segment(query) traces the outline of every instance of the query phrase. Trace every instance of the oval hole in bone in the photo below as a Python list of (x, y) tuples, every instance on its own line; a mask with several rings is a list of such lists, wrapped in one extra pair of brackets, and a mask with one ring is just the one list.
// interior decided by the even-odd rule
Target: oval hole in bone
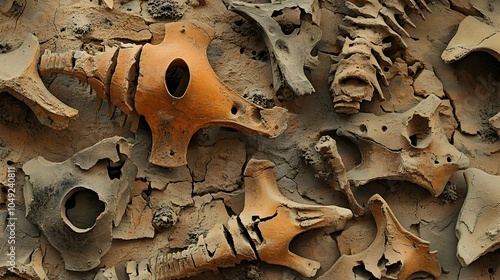
[(70, 228), (76, 232), (81, 233), (87, 232), (94, 227), (99, 217), (105, 211), (105, 203), (99, 199), (98, 194), (94, 191), (81, 186), (77, 186), (68, 192), (65, 196), (62, 201), (61, 209), (62, 213), (61, 214), (64, 221)]
[(420, 115), (414, 114), (407, 124), (407, 139), (412, 146), (418, 148), (423, 148), (427, 147), (430, 143), (432, 139), (432, 129), (430, 126), (429, 119)]
[(182, 98), (185, 94), (188, 86), (190, 82), (190, 73), (189, 68), (185, 61), (180, 58), (176, 58), (171, 62), (166, 71), (165, 76), (165, 84), (167, 91), (172, 97), (177, 98)]

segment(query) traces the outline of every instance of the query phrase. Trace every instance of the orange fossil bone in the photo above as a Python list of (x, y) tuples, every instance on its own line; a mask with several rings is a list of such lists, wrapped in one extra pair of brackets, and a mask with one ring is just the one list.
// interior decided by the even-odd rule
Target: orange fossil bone
[(207, 56), (207, 48), (214, 37), (214, 29), (200, 23), (177, 22), (166, 24), (166, 33), (164, 41), (158, 45), (147, 44), (143, 46), (125, 44), (118, 48), (111, 48), (102, 53), (91, 55), (81, 51), (73, 51), (61, 54), (53, 54), (48, 50), (42, 57), (39, 70), (42, 75), (50, 73), (62, 73), (74, 76), (83, 82), (87, 82), (97, 92), (99, 109), (101, 99), (108, 100), (110, 107), (109, 115), (112, 116), (116, 107), (125, 114), (135, 116), (132, 130), (138, 125), (138, 115), (144, 116), (152, 131), (153, 141), (150, 162), (165, 167), (179, 167), (187, 164), (186, 154), (189, 142), (194, 133), (201, 128), (212, 126), (225, 126), (242, 130), (248, 133), (276, 137), (286, 129), (288, 116), (286, 109), (278, 107), (265, 109), (246, 100), (230, 89), (219, 80), (209, 63)]
[(276, 137), (286, 128), (287, 116), (286, 109), (278, 107), (270, 109), (264, 109), (244, 99), (224, 85), (217, 77), (210, 65), (207, 56), (207, 48), (214, 36), (214, 29), (201, 24), (187, 23), (178, 22), (165, 25), (166, 32), (164, 41), (158, 45), (145, 45), (142, 50), (139, 69), (139, 76), (135, 102), (137, 113), (144, 116), (152, 131), (153, 141), (150, 161), (157, 165), (173, 167), (187, 165), (186, 153), (188, 144), (193, 134), (201, 128), (215, 125), (231, 127), (242, 130), (248, 133)]
[(318, 278), (318, 280), (335, 279), (359, 279), (355, 268), (363, 269), (374, 278), (367, 277), (362, 279), (406, 279), (414, 273), (419, 272), (426, 272), (437, 278), (441, 273), (441, 269), (437, 257), (437, 252), (429, 252), (429, 243), (414, 235), (403, 228), (385, 201), (380, 195), (376, 194), (370, 198), (368, 205), (375, 220), (377, 227), (377, 233), (375, 239), (367, 249), (357, 254), (351, 255), (342, 255), (330, 269)]
[(192, 245), (183, 251), (159, 256), (136, 263), (132, 262), (130, 271), (131, 279), (153, 279), (160, 280), (186, 278), (208, 270), (215, 270), (219, 267), (231, 267), (245, 260), (262, 260), (269, 263), (285, 266), (293, 269), (307, 277), (313, 277), (320, 266), (318, 262), (301, 257), (289, 251), (289, 244), (296, 235), (311, 229), (331, 226), (333, 230), (340, 230), (344, 228), (346, 221), (352, 217), (352, 213), (349, 209), (333, 206), (310, 205), (294, 202), (284, 197), (277, 188), (275, 171), (273, 171), (274, 163), (266, 160), (258, 160), (252, 159), (248, 163), (244, 173), (245, 179), (245, 203), (243, 211), (238, 216), (234, 216), (225, 224), (217, 224), (205, 236), (201, 235), (196, 245)]
[(55, 129), (63, 129), (67, 127), (69, 120), (76, 118), (78, 111), (64, 104), (51, 94), (46, 88), (38, 75), (37, 68), (40, 47), (37, 38), (29, 33), (20, 48), (9, 53), (4, 54), (0, 54), (0, 92), (7, 92), (30, 107), (41, 123)]

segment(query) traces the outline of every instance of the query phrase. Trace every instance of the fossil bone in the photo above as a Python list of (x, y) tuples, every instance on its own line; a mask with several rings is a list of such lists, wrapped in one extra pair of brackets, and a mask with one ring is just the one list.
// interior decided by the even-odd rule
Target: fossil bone
[[(331, 70), (331, 84), (330, 91), (333, 95), (334, 108), (339, 113), (353, 114), (358, 112), (362, 101), (370, 101), (375, 91), (383, 101), (385, 99), (379, 82), (379, 78), (386, 87), (388, 83), (383, 68), (392, 65), (392, 60), (385, 51), (396, 48), (406, 49), (407, 47), (402, 36), (409, 37), (408, 33), (398, 22), (397, 18), (405, 24), (415, 27), (405, 12), (406, 7), (416, 11), (424, 18), (418, 4), (430, 11), (424, 0), (352, 0), (344, 2), (346, 6), (355, 16), (345, 16), (343, 24), (338, 27), (345, 37), (340, 39), (344, 44), (341, 54), (337, 57), (333, 56), (334, 63)], [(395, 45), (387, 41), (391, 39)]]
[(403, 113), (391, 113), (376, 117), (372, 114), (362, 113), (353, 116), (336, 131), (338, 135), (347, 137), (357, 145), (361, 152), (362, 162), (357, 166), (347, 172), (347, 177), (356, 187), (377, 179), (386, 179), (405, 180), (415, 183), (428, 190), (435, 196), (440, 195), (452, 173), (458, 170), (467, 168), (470, 160), (449, 143), (440, 116), (442, 111), (446, 110), (442, 105), (442, 101), (434, 95), (430, 95), (413, 108)]
[(357, 254), (351, 255), (342, 255), (334, 264), (331, 268), (318, 278), (318, 280), (335, 279), (359, 279), (358, 276), (362, 276), (366, 277), (368, 275), (358, 275), (356, 271), (362, 271), (371, 275), (376, 279), (406, 279), (414, 273), (419, 272), (425, 272), (437, 277), (441, 274), (441, 269), (437, 257), (437, 252), (430, 252), (429, 242), (421, 239), (403, 228), (386, 202), (380, 195), (376, 194), (370, 198), (368, 205), (375, 220), (377, 227), (377, 233), (374, 240), (367, 249)]
[[(67, 270), (78, 271), (85, 271), (93, 269), (99, 265), (99, 260), (109, 249), (111, 245), (113, 223), (116, 227), (124, 213), (127, 199), (133, 186), (137, 168), (133, 162), (127, 158), (131, 144), (127, 143), (125, 139), (120, 137), (105, 139), (93, 146), (83, 150), (63, 162), (57, 163), (51, 162), (39, 157), (33, 159), (24, 164), (23, 169), (25, 173), (29, 178), (24, 190), (27, 209), (27, 217), (32, 223), (36, 224), (45, 235), (50, 243), (60, 252)], [(119, 164), (121, 176), (111, 180), (107, 160)]]
[(80, 51), (61, 54), (45, 53), (40, 68), (41, 73), (63, 73), (75, 76), (93, 87), (101, 99), (109, 100), (111, 116), (115, 106), (127, 114), (135, 115), (133, 129), (138, 125), (137, 114), (144, 116), (152, 131), (153, 141), (149, 162), (166, 167), (179, 167), (187, 164), (186, 155), (189, 142), (194, 133), (201, 128), (218, 125), (239, 129), (251, 134), (277, 137), (286, 129), (288, 116), (286, 109), (278, 107), (265, 109), (246, 100), (223, 84), (218, 78), (209, 64), (207, 56), (207, 48), (214, 36), (214, 29), (200, 23), (175, 22), (165, 25), (166, 32), (164, 41), (157, 45), (146, 44), (142, 47), (128, 45), (117, 50), (112, 49), (103, 53), (93, 56)]
[(320, 152), (327, 161), (330, 167), (333, 174), (333, 179), (327, 178), (326, 180), (332, 184), (335, 190), (343, 192), (346, 196), (350, 207), (357, 216), (362, 216), (364, 213), (364, 209), (357, 201), (352, 193), (350, 183), (347, 177), (346, 170), (339, 153), (337, 149), (336, 141), (329, 136), (322, 136), (318, 142), (315, 146), (316, 151)]
[(458, 239), (457, 252), (457, 256), (462, 266), (468, 266), (482, 255), (500, 248), (500, 176), (495, 176), (478, 169), (470, 168), (463, 173), (466, 180), (468, 191), (457, 221), (456, 230)]
[(198, 244), (189, 246), (185, 251), (161, 255), (138, 263), (132, 262), (130, 271), (131, 279), (177, 279), (192, 276), (204, 271), (233, 266), (244, 260), (260, 260), (273, 264), (289, 267), (308, 277), (314, 276), (319, 267), (319, 263), (299, 256), (289, 251), (289, 244), (295, 236), (310, 229), (325, 227), (330, 227), (334, 230), (340, 230), (344, 228), (346, 221), (352, 217), (352, 212), (344, 208), (333, 206), (310, 205), (294, 202), (281, 195), (277, 187), (275, 174), (273, 170), (274, 165), (271, 161), (251, 159), (248, 163), (244, 173), (245, 179), (245, 203), (243, 211), (237, 216), (233, 216), (226, 224), (217, 224), (204, 236), (199, 236)]
[[(319, 41), (321, 37), (321, 29), (317, 26), (319, 23), (319, 6), (317, 0), (289, 0), (276, 2), (268, 4), (252, 4), (228, 0), (226, 1), (229, 10), (233, 11), (250, 20), (256, 22), (259, 27), (263, 37), (269, 50), (273, 72), (273, 85), (278, 94), (285, 98), (289, 98), (294, 94), (298, 96), (310, 94), (314, 92), (314, 88), (307, 78), (304, 73), (304, 69), (313, 69), (317, 64), (317, 57), (310, 55), (311, 51)], [(288, 9), (300, 9), (301, 13), (301, 19), (300, 28), (295, 28), (291, 34), (285, 34), (278, 22), (274, 20), (272, 16), (277, 13), (284, 13)], [(310, 21), (306, 20), (305, 17), (311, 17)]]
[(48, 91), (41, 80), (37, 71), (37, 66), (40, 47), (37, 38), (29, 33), (20, 48), (9, 53), (4, 54), (0, 54), (0, 92), (7, 92), (30, 107), (41, 123), (55, 129), (62, 129), (68, 126), (69, 120), (76, 118), (78, 114), (77, 110), (67, 106), (60, 101)]
[(490, 54), (499, 60), (500, 60), (500, 29), (482, 22), (472, 16), (467, 16), (460, 24), (457, 32), (441, 55), (441, 57), (445, 63), (452, 63), (461, 59), (472, 52), (479, 51), (484, 51)]

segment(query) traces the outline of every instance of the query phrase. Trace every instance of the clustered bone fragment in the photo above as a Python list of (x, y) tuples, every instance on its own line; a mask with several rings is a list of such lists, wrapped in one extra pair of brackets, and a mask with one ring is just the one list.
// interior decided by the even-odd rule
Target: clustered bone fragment
[(339, 113), (354, 114), (359, 112), (361, 102), (372, 100), (375, 93), (384, 101), (384, 94), (379, 82), (388, 87), (388, 83), (384, 69), (393, 65), (393, 59), (389, 53), (399, 48), (406, 49), (407, 45), (402, 37), (409, 37), (408, 33), (399, 22), (415, 27), (404, 9), (416, 10), (424, 19), (424, 15), (419, 6), (420, 5), (431, 11), (424, 0), (346, 0), (345, 5), (353, 15), (345, 16), (343, 24), (338, 27), (344, 36), (340, 38), (344, 43), (341, 54), (337, 57), (332, 58), (337, 62), (332, 65), (331, 72), (331, 82), (330, 91), (333, 96), (334, 109)]

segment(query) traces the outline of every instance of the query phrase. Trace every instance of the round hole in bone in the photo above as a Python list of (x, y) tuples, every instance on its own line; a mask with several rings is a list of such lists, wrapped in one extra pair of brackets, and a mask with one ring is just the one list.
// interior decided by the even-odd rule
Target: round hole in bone
[(432, 139), (432, 130), (430, 126), (429, 119), (420, 115), (416, 114), (415, 113), (407, 123), (407, 139), (412, 146), (418, 148), (423, 148), (427, 147), (430, 143)]
[(77, 186), (68, 192), (63, 199), (61, 207), (63, 221), (73, 230), (78, 233), (85, 233), (92, 229), (95, 225), (100, 216), (105, 211), (105, 203), (99, 199), (98, 194), (94, 191), (81, 186)]
[(166, 71), (165, 76), (165, 85), (168, 92), (172, 97), (177, 98), (182, 98), (185, 94), (188, 86), (190, 82), (190, 73), (189, 68), (185, 61), (180, 58), (176, 58), (171, 62)]
[(448, 163), (452, 162), (452, 158), (451, 157), (447, 157), (446, 159)]
[(231, 110), (231, 114), (236, 115), (238, 112), (238, 108), (236, 106), (232, 106)]
[(367, 128), (365, 124), (361, 124), (359, 127), (361, 131), (362, 132), (366, 132), (367, 130)]
[(386, 132), (387, 130), (387, 126), (383, 126), (381, 127), (382, 131), (382, 132)]

